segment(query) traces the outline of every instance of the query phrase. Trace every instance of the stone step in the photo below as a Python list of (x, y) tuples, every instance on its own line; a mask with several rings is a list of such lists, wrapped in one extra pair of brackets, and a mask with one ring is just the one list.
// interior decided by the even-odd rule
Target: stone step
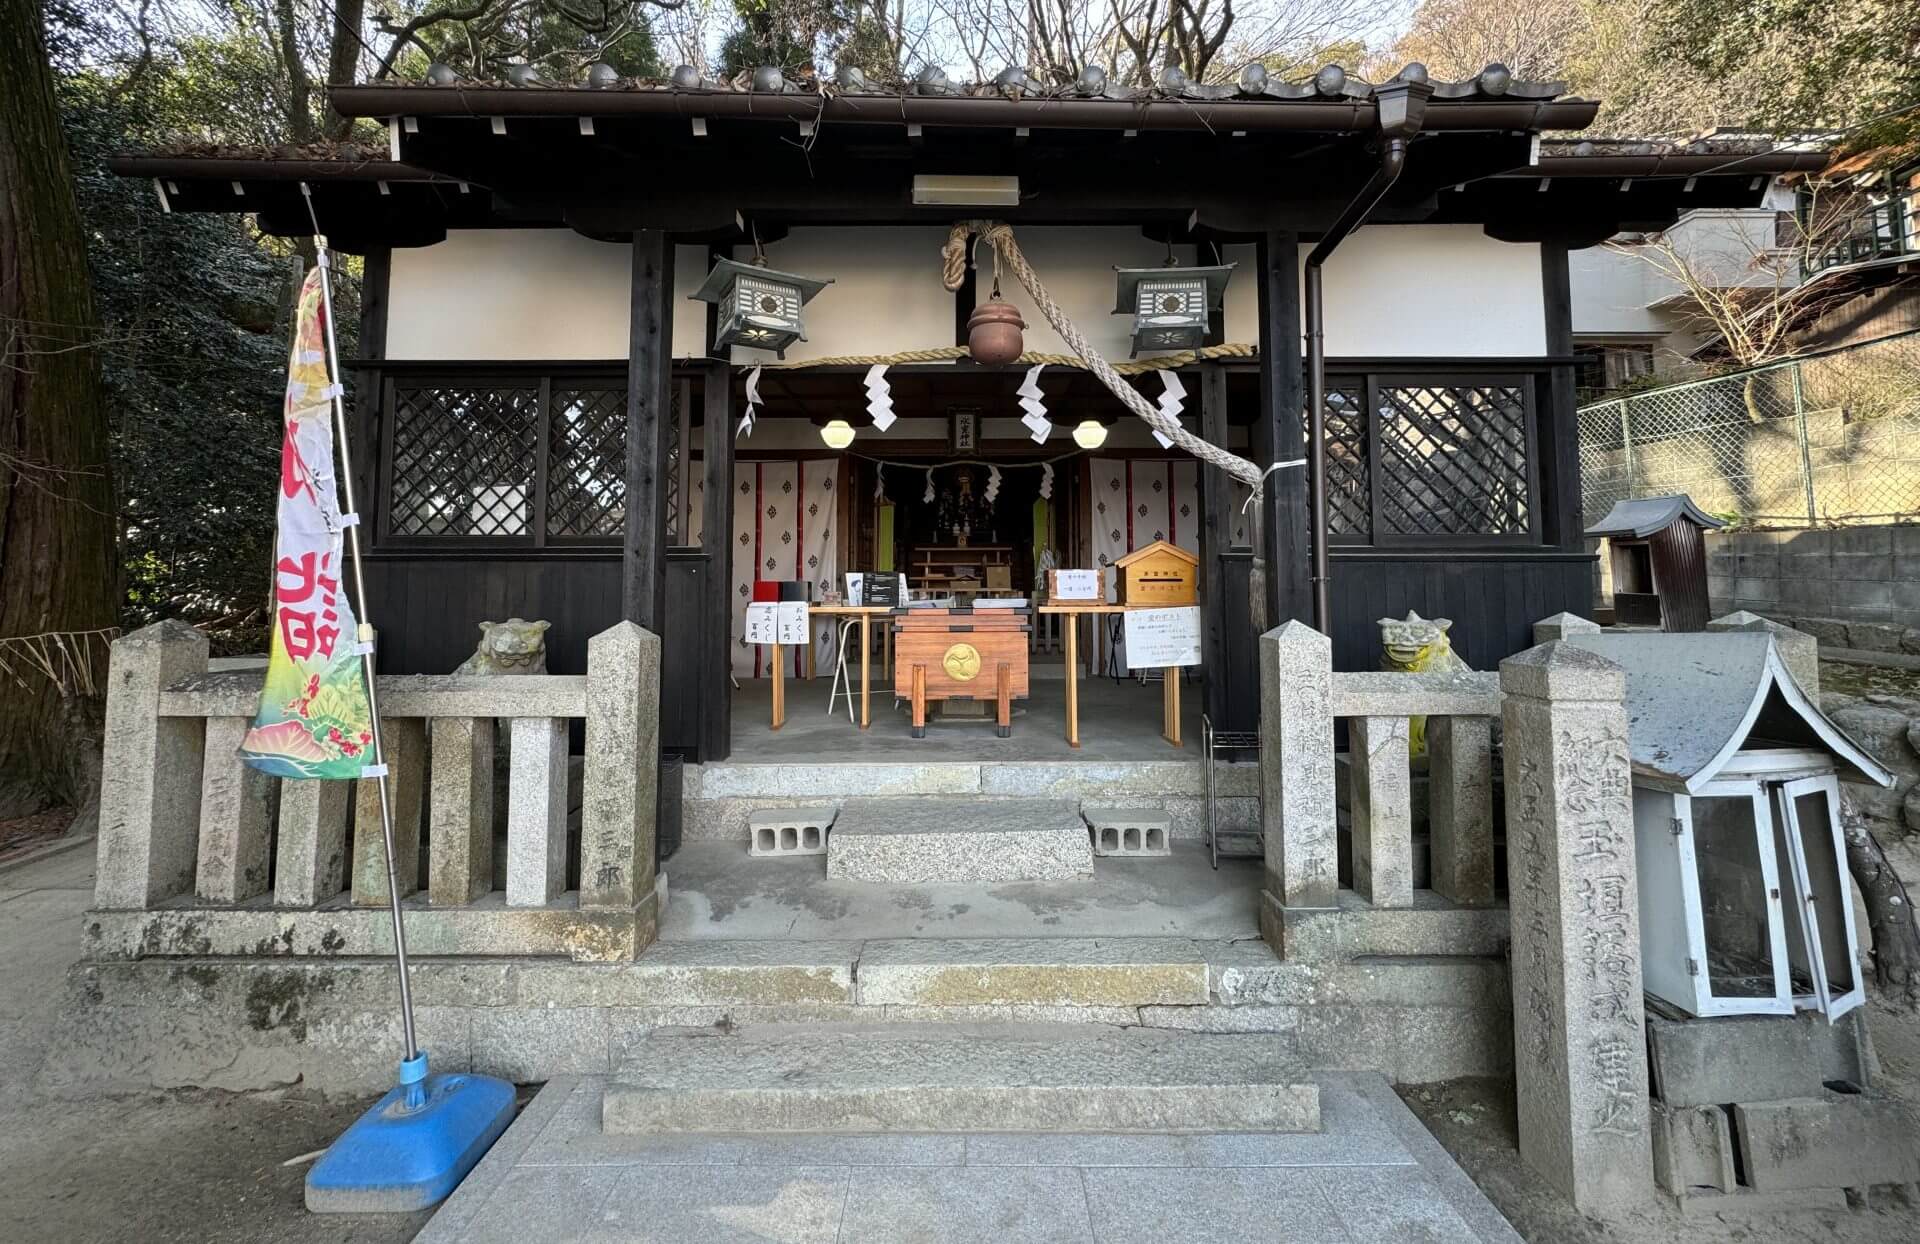
[(1180, 938), (1084, 938), (893, 939), (866, 943), (857, 966), (855, 986), (860, 1004), (929, 1007), (1028, 1006), (1077, 1007), (1199, 1006), (1208, 1003), (1210, 986), (1206, 955), (1199, 943)]
[(1269, 1036), (1169, 1034), (1107, 1029), (1081, 1038), (957, 1028), (940, 1035), (797, 1030), (775, 1036), (655, 1035), (637, 1044), (604, 1093), (601, 1125), (610, 1134), (717, 1132), (1316, 1132), (1320, 1127), (1318, 1085), (1303, 1074), (1286, 1043)]
[(1067, 880), (1092, 876), (1092, 852), (1086, 826), (1074, 801), (1031, 799), (987, 803), (960, 798), (935, 798), (910, 800), (850, 799), (842, 804), (829, 838), (827, 869), (829, 878), (898, 884), (967, 883)]

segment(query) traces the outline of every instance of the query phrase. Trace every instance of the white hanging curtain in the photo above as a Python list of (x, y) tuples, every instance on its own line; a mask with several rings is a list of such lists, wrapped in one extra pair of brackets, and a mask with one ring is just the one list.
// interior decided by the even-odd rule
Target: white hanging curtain
[[(733, 520), (733, 589), (730, 628), (733, 673), (741, 678), (769, 677), (771, 648), (743, 643), (744, 606), (751, 601), (755, 581), (807, 581), (816, 602), (837, 580), (837, 516), (840, 458), (739, 462), (735, 464)], [(831, 661), (833, 625), (824, 617), (812, 625), (817, 665)], [(805, 651), (796, 649), (787, 654), (789, 674), (804, 675)]]

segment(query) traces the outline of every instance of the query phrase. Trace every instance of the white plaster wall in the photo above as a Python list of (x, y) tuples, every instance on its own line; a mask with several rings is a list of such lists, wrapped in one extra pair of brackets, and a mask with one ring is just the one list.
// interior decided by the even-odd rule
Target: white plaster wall
[[(631, 247), (596, 241), (566, 229), (450, 230), (446, 240), (431, 246), (393, 250), (386, 357), (405, 360), (602, 360), (628, 357), (631, 285)], [(683, 301), (706, 274), (705, 247), (676, 247), (673, 352), (679, 358), (705, 354), (704, 305)]]
[[(799, 228), (764, 249), (771, 268), (834, 281), (805, 306), (806, 341), (788, 347), (787, 361), (855, 354), (887, 354), (952, 345), (955, 337), (955, 296), (942, 286), (940, 250), (948, 231), (943, 227)], [(734, 348), (735, 363), (773, 362), (773, 352)], [(734, 258), (744, 259), (750, 251), (739, 247)]]
[[(1054, 301), (1094, 347), (1110, 360), (1129, 357), (1132, 316), (1113, 314), (1116, 292), (1115, 267), (1159, 267), (1165, 260), (1166, 246), (1145, 239), (1136, 227), (1025, 227), (1015, 230), (1019, 246)], [(1008, 271), (1002, 279), (1002, 297), (1020, 308), (1026, 322), (1025, 349), (1043, 353), (1072, 353)], [(986, 301), (992, 285), (992, 249), (981, 243), (977, 252), (980, 270), (976, 303)], [(1179, 251), (1183, 264), (1193, 263), (1191, 246)]]
[(1670, 332), (1669, 317), (1647, 307), (1652, 298), (1648, 279), (1652, 271), (1644, 260), (1612, 250), (1603, 244), (1571, 252), (1568, 259), (1573, 331), (1576, 335), (1648, 336)]
[[(1329, 357), (1528, 357), (1546, 353), (1544, 293), (1539, 245), (1497, 242), (1473, 224), (1365, 225), (1342, 243), (1325, 265), (1325, 342)], [(1239, 263), (1225, 298), (1226, 340), (1251, 342), (1257, 339), (1258, 316), (1254, 245), (1224, 247), (1226, 261)], [(1299, 251), (1303, 265), (1310, 246), (1303, 243)]]

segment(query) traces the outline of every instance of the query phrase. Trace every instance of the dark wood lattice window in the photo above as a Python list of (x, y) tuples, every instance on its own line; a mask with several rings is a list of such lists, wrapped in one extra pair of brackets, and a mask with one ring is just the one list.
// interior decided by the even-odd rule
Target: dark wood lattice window
[(397, 376), (387, 382), (381, 538), (392, 543), (475, 547), (616, 546), (622, 542), (625, 520), (627, 399), (624, 380), (611, 376), (462, 376), (453, 378)]
[(1331, 540), (1341, 543), (1365, 543), (1371, 536), (1370, 454), (1364, 383), (1350, 384), (1335, 382), (1328, 387), (1323, 424), (1328, 524)]
[(1376, 378), (1371, 387), (1374, 543), (1421, 543), (1524, 542), (1535, 538), (1535, 441), (1531, 382), (1525, 377), (1458, 377)]

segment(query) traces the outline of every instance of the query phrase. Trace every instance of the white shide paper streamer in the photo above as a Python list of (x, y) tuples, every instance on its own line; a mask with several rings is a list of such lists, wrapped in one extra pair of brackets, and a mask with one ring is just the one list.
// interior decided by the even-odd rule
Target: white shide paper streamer
[(1038, 380), (1039, 376), (1046, 364), (1037, 364), (1029, 368), (1022, 384), (1017, 391), (1020, 399), (1019, 404), (1026, 412), (1021, 421), (1029, 428), (1034, 443), (1045, 443), (1052, 429)]
[(895, 422), (897, 417), (893, 409), (890, 386), (885, 377), (887, 367), (883, 364), (876, 364), (869, 368), (864, 382), (868, 398), (867, 409), (875, 429), (884, 432)]
[(756, 366), (748, 373), (745, 386), (746, 398), (746, 406), (736, 431), (736, 436), (750, 436), (754, 428), (758, 404), (761, 400), (758, 387), (762, 368)]
[[(1163, 391), (1157, 403), (1162, 414), (1177, 421), (1183, 407), (1186, 390), (1175, 372), (1162, 369), (1156, 372), (1163, 382)], [(1153, 437), (1162, 449), (1171, 448), (1174, 441), (1157, 430), (1153, 430)]]

